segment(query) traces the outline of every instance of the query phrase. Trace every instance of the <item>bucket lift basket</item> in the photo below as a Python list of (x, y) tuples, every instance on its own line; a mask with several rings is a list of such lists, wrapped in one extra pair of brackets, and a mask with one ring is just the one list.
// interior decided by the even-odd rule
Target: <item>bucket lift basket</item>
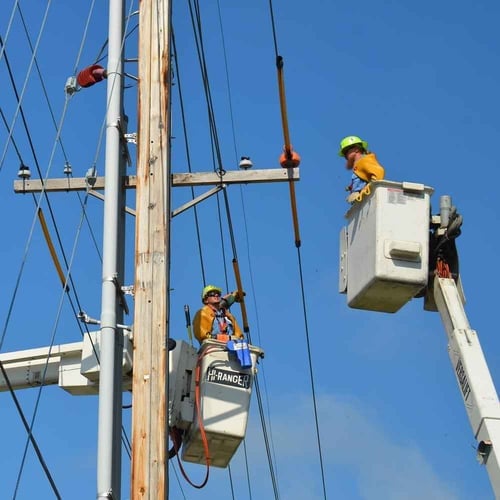
[(340, 258), (339, 293), (346, 293), (349, 307), (374, 311), (393, 313), (397, 311), (423, 289), (428, 284), (429, 251), (430, 199), (433, 189), (422, 184), (406, 182), (383, 181), (374, 181), (371, 185), (371, 194), (359, 202), (354, 203), (346, 215), (347, 226), (342, 229), (340, 236)]
[(199, 350), (196, 369), (199, 374), (193, 378), (191, 399), (196, 402), (195, 387), (199, 383), (199, 400), (195, 405), (192, 423), (184, 435), (182, 451), (182, 460), (202, 464), (208, 463), (203, 442), (205, 436), (209, 451), (209, 465), (219, 467), (226, 467), (245, 436), (253, 381), (257, 371), (256, 366), (258, 358), (263, 357), (263, 351), (256, 346), (248, 345), (251, 361), (251, 366), (243, 369), (234, 352), (229, 350), (224, 342), (213, 340), (205, 340)]

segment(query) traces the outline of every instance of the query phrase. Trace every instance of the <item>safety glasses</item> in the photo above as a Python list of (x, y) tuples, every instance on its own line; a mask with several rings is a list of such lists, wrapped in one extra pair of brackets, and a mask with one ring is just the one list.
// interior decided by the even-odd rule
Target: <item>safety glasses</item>
[(357, 150), (357, 148), (356, 146), (352, 146), (348, 148), (347, 148), (343, 151), (343, 155), (347, 160), (347, 158), (351, 152), (353, 152)]

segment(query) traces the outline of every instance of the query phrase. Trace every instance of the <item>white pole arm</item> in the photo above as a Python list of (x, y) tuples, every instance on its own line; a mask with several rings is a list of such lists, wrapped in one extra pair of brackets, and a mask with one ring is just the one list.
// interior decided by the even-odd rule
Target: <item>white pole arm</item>
[[(3, 365), (10, 385), (14, 390), (41, 386), (59, 384), (60, 367), (63, 359), (77, 361), (80, 365), (82, 350), (82, 342), (77, 342), (69, 344), (52, 346), (52, 349), (45, 347), (0, 354), (0, 361)], [(0, 371), (0, 392), (9, 390), (8, 384)]]
[[(0, 392), (9, 391), (9, 385), (14, 390), (36, 387), (43, 385), (58, 385), (63, 389), (73, 395), (92, 395), (98, 393), (100, 376), (100, 349), (101, 343), (99, 330), (85, 334), (83, 341), (46, 347), (37, 348), (0, 354), (0, 361), (6, 374), (9, 384), (0, 369)], [(132, 331), (124, 329), (122, 358), (121, 362), (122, 390), (127, 391), (131, 390), (131, 379), (133, 356)]]

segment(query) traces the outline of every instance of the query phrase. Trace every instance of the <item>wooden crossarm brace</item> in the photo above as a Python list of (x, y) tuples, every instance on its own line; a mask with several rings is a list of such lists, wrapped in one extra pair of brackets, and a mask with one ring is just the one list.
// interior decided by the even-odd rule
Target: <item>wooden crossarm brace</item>
[[(172, 174), (172, 187), (183, 187), (226, 184), (259, 183), (268, 182), (279, 182), (298, 181), (300, 178), (299, 168), (287, 169), (281, 168), (279, 169), (270, 169), (235, 171), (226, 171), (223, 177), (214, 172), (186, 173), (178, 173)], [(46, 192), (67, 191), (86, 191), (89, 187), (84, 177), (80, 178), (47, 179), (43, 183), (39, 180), (18, 180), (14, 182), (14, 193), (28, 193), (41, 192), (44, 186)], [(124, 176), (124, 189), (136, 188), (136, 176)], [(95, 183), (92, 187), (93, 190), (103, 190), (105, 185), (105, 177), (97, 177)]]

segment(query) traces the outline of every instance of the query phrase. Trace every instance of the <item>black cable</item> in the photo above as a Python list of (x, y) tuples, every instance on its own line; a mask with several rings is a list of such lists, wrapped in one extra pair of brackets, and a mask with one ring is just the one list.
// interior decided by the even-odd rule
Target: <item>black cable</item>
[(250, 479), (250, 475), (248, 459), (247, 448), (246, 443), (246, 439), (244, 439), (243, 442), (244, 452), (245, 466), (247, 481), (247, 485), (248, 489), (249, 499), (252, 500), (252, 493)]
[[(57, 131), (57, 123), (54, 116), (44, 81), (41, 74), (37, 59), (34, 54), (34, 48), (32, 44), (22, 11), (19, 2), (17, 6), (24, 30), (31, 52), (33, 56), (33, 60), (38, 74), (40, 83), (46, 100), (48, 104), (48, 109), (54, 125)], [(61, 139), (60, 136), (58, 142), (61, 148), (65, 161), (69, 161)]]
[(226, 81), (228, 93), (229, 114), (231, 123), (231, 127), (233, 140), (233, 145), (235, 156), (235, 160), (237, 163), (238, 154), (237, 156), (236, 136), (235, 129), (233, 108), (232, 101), (232, 95), (230, 82), (228, 70), (228, 65), (226, 47), (224, 33), (223, 28), (222, 17), (220, 7), (220, 2), (221, 1), (217, 0), (217, 4), (219, 17), (219, 22), (220, 26), (222, 46), (224, 58), (224, 62)]
[[(215, 119), (207, 68), (203, 44), (202, 27), (201, 18), (198, 0), (195, 0), (194, 8), (190, 0), (188, 3), (197, 52), (205, 95), (208, 113), (208, 118), (212, 151), (212, 159), (214, 166), (214, 171), (219, 173), (222, 185), (223, 181), (222, 177), (225, 172), (222, 165), (222, 160), (218, 135)], [(228, 287), (228, 275), (225, 254), (225, 247), (223, 233), (223, 227), (220, 207), (219, 196), (217, 195), (217, 201), (218, 219), (222, 250), (221, 254), (225, 278), (226, 290)]]
[[(34, 57), (34, 50), (33, 46), (24, 18), (20, 5), (18, 3), (17, 7), (21, 18), (25, 33), (33, 58), (37, 71), (39, 78), (40, 83), (42, 87), (45, 98), (52, 121), (57, 132), (58, 127), (46, 89), (36, 57)], [(86, 215), (85, 214), (85, 218), (93, 241), (98, 253), (101, 259), (99, 250), (97, 247), (96, 239), (91, 225)], [(61, 137), (58, 137), (58, 144), (60, 145), (65, 161), (69, 163), (69, 160), (64, 147)], [(78, 198), (83, 208), (80, 194), (77, 193)], [(15, 148), (15, 144), (12, 137), (12, 141)]]
[(0, 114), (7, 130), (8, 134), (10, 135), (11, 141), (13, 145), (21, 165), (24, 165), (24, 163), (19, 150), (13, 137), (13, 134), (6, 119), (2, 109), (0, 107)]
[[(38, 174), (43, 186), (43, 178), (38, 160), (24, 113), (23, 109), (20, 103), (20, 98), (10, 65), (5, 47), (2, 39), (0, 35), (0, 45), (4, 50), (4, 56), (10, 80), (19, 108), (24, 127), (33, 157)], [(42, 191), (44, 196), (49, 210), (59, 246), (67, 270), (68, 268), (68, 263), (58, 228), (56, 223), (54, 214), (46, 191)], [(77, 312), (82, 309), (71, 274), (68, 276), (77, 304), (77, 309), (74, 305), (69, 294), (68, 295), (73, 311), (75, 317), (77, 316)], [(37, 207), (38, 205), (35, 195), (33, 193), (33, 199)], [(83, 336), (83, 330), (80, 330)]]
[(304, 284), (300, 248), (297, 246), (298, 263), (300, 279), (301, 296), (302, 300), (304, 322), (305, 326), (306, 342), (307, 348), (310, 377), (315, 423), (317, 442), (319, 457), (323, 490), (324, 498), (327, 498), (323, 461), (319, 425), (315, 390), (314, 377), (312, 367), (312, 359), (310, 345), (309, 332), (306, 303), (305, 299)]
[[(181, 115), (181, 120), (183, 129), (184, 139), (188, 169), (189, 172), (192, 172), (190, 149), (188, 140), (187, 129), (182, 88), (179, 68), (178, 63), (177, 51), (174, 32), (172, 27), (172, 41), (174, 56), (175, 69), (177, 78), (177, 84), (179, 96)], [(197, 207), (194, 205), (194, 214), (200, 264), (203, 284), (206, 285), (206, 280), (204, 263), (202, 250), (201, 239)], [(195, 197), (194, 187), (191, 185), (191, 194), (193, 200)]]
[(279, 55), (278, 49), (276, 31), (275, 24), (273, 7), (272, 0), (269, 0), (269, 4), (271, 20), (273, 37), (274, 46), (276, 59), (278, 58), (278, 53)]
[(207, 105), (209, 125), (214, 143), (215, 152), (217, 159), (217, 163), (219, 172), (223, 172), (223, 168), (220, 147), (217, 130), (215, 122), (215, 116), (208, 76), (208, 72), (205, 58), (202, 31), (201, 18), (199, 4), (198, 0), (194, 0), (195, 4), (194, 8), (196, 15), (196, 23), (193, 14), (193, 8), (189, 0), (189, 6), (195, 39), (201, 71)]
[[(307, 316), (307, 311), (305, 299), (304, 284), (300, 248), (300, 241), (296, 241), (298, 260), (298, 264), (300, 280), (301, 294), (303, 310), (303, 314), (305, 326), (306, 342), (308, 354), (308, 360), (314, 413), (315, 421), (316, 433), (320, 464), (322, 482), (324, 498), (327, 499), (324, 469), (319, 428), (316, 399), (315, 391), (314, 378), (312, 367), (312, 359), (310, 347), (309, 332)], [(269, 4), (272, 28), (275, 53), (277, 64), (282, 64), (282, 59), (278, 53), (278, 48), (275, 23), (272, 0), (269, 0)]]
[(54, 493), (58, 499), (62, 498), (60, 495), (39, 447), (31, 429), (25, 417), (14, 390), (10, 382), (3, 364), (0, 360), (0, 369), (8, 387), (10, 393), (23, 424), (28, 435), (28, 439), (30, 440), (41, 465), (45, 473)]
[(228, 464), (228, 473), (230, 485), (231, 495), (234, 500), (235, 498), (235, 494), (233, 481), (232, 474), (231, 466), (232, 465)]
[[(39, 177), (43, 186), (43, 177), (41, 171), (31, 138), (24, 113), (8, 59), (5, 47), (2, 39), (0, 35), (0, 45), (4, 50), (4, 55), (8, 72), (16, 98), (23, 123)], [(50, 115), (57, 130), (57, 125), (48, 96), (37, 60), (34, 56), (34, 51), (20, 6), (18, 4), (18, 9), (29, 45), (33, 55), (34, 61), (42, 87), (48, 106)], [(43, 191), (47, 204), (56, 235), (60, 250), (67, 270), (69, 266), (55, 218), (47, 193)], [(71, 288), (75, 297), (77, 306), (76, 308), (70, 293), (67, 294), (68, 299), (75, 318), (82, 309), (78, 294), (71, 274), (69, 273), (66, 278), (71, 282)], [(130, 459), (130, 442), (125, 429), (122, 424), (122, 441)], [(80, 195), (78, 193), (78, 198), (84, 212), (84, 216), (91, 233), (94, 243), (95, 239), (93, 231), (87, 217), (85, 208), (86, 202), (82, 202)], [(59, 136), (58, 141), (61, 148), (65, 161), (69, 161), (68, 160), (61, 138)], [(81, 323), (77, 321), (78, 327), (83, 338), (85, 334), (90, 335), (90, 332), (85, 325), (86, 332), (81, 328)], [(97, 362), (99, 363), (99, 357), (94, 344), (90, 336), (89, 336)], [(12, 136), (10, 137), (19, 156), (20, 156)], [(35, 195), (32, 195), (36, 206), (38, 206)], [(128, 33), (127, 37), (136, 29), (137, 26)], [(2, 112), (2, 117), (8, 128), (5, 118)], [(5, 373), (7, 384), (10, 384)], [(103, 260), (100, 254), (98, 250), (99, 258)]]
[[(47, 104), (50, 115), (56, 131), (58, 130), (58, 126), (53, 112), (45, 85), (44, 80), (42, 77), (38, 62), (34, 54), (34, 50), (33, 46), (24, 18), (20, 5), (19, 3), (17, 7), (21, 18), (25, 33), (33, 58), (37, 71), (39, 78)], [(92, 227), (85, 214), (86, 221), (93, 241), (98, 253), (101, 259), (99, 251), (97, 247), (96, 240)], [(61, 148), (65, 161), (69, 163), (69, 160), (64, 147), (61, 137), (58, 137), (58, 142)], [(77, 193), (80, 203), (83, 207), (82, 203), (81, 198), (79, 193)]]
[[(17, 100), (22, 120), (30, 146), (40, 178), (42, 178), (41, 172), (35, 152), (33, 143), (29, 131), (23, 109), (20, 103), (19, 94), (17, 90), (8, 58), (2, 38), (0, 36), (0, 45), (4, 50), (4, 57), (11, 84)], [(14, 391), (2, 364), (1, 368), (6, 380), (6, 382), (12, 397), (15, 403), (24, 425), (27, 426), (28, 432), (28, 441), (30, 441), (35, 448), (41, 464), (45, 471), (46, 465), (41, 455), (40, 451), (33, 438), (31, 429), (30, 428), (15, 395)], [(49, 476), (49, 481), (54, 487), (52, 478)], [(47, 202), (50, 209), (50, 204), (47, 196), (45, 192)], [(10, 307), (9, 312), (9, 317), (12, 309)], [(58, 498), (60, 498), (59, 494), (57, 492)], [(17, 491), (18, 484), (17, 483), (16, 489)], [(53, 217), (52, 211), (50, 211), (52, 216)], [(19, 482), (20, 475), (18, 479)]]
[[(8, 57), (1, 36), (0, 37), (0, 46), (4, 48), (4, 57), (10, 80), (19, 108), (19, 110), (30, 148), (38, 175), (43, 186), (44, 184), (43, 177), (29, 129), (22, 105), (21, 106), (20, 98), (10, 65)], [(44, 189), (42, 194), (46, 201), (59, 245), (62, 256), (67, 270), (68, 266), (68, 262), (57, 226), (52, 208), (47, 192)], [(74, 283), (70, 274), (69, 280), (71, 283), (73, 289), (74, 287)]]
[(263, 408), (262, 399), (259, 385), (258, 380), (257, 374), (254, 378), (254, 385), (258, 402), (259, 413), (260, 417), (262, 430), (268, 462), (271, 479), (272, 484), (274, 493), (274, 499), (279, 500), (279, 493), (277, 480), (276, 475), (274, 469), (272, 456), (269, 441)]
[[(198, 0), (195, 0), (196, 24), (193, 15), (193, 8), (190, 1), (188, 2), (189, 6), (197, 50), (202, 74), (209, 117), (209, 123), (212, 135), (213, 146), (217, 160), (219, 173), (221, 174), (221, 184), (223, 181), (223, 169), (221, 156), (211, 96), (207, 69), (204, 54), (202, 37), (201, 20)], [(263, 405), (257, 378), (255, 378), (255, 384), (259, 410), (268, 460), (275, 498), (279, 500), (278, 486), (273, 464), (265, 420), (263, 410)], [(225, 189), (224, 191), (224, 199), (228, 221), (228, 228), (230, 235), (234, 258), (237, 261), (236, 247), (233, 228), (230, 213), (228, 197)], [(248, 331), (249, 340), (250, 342), (250, 335)], [(221, 237), (223, 243), (223, 238)]]
[[(213, 102), (211, 96), (206, 60), (204, 54), (202, 34), (201, 20), (198, 0), (195, 0), (196, 23), (195, 23), (190, 1), (189, 4), (192, 22), (195, 33), (196, 44), (198, 52), (198, 56), (203, 77), (203, 81), (209, 116), (209, 122), (212, 134), (213, 147), (215, 151), (215, 155), (217, 159), (218, 171), (222, 173), (223, 167), (221, 153), (213, 108)], [(228, 222), (228, 228), (230, 235), (232, 250), (233, 254), (233, 258), (237, 260), (237, 256), (234, 231), (230, 214), (228, 196), (225, 188), (223, 191), (224, 200)], [(221, 185), (223, 182), (223, 175), (221, 175)], [(221, 242), (223, 240), (221, 235)]]

